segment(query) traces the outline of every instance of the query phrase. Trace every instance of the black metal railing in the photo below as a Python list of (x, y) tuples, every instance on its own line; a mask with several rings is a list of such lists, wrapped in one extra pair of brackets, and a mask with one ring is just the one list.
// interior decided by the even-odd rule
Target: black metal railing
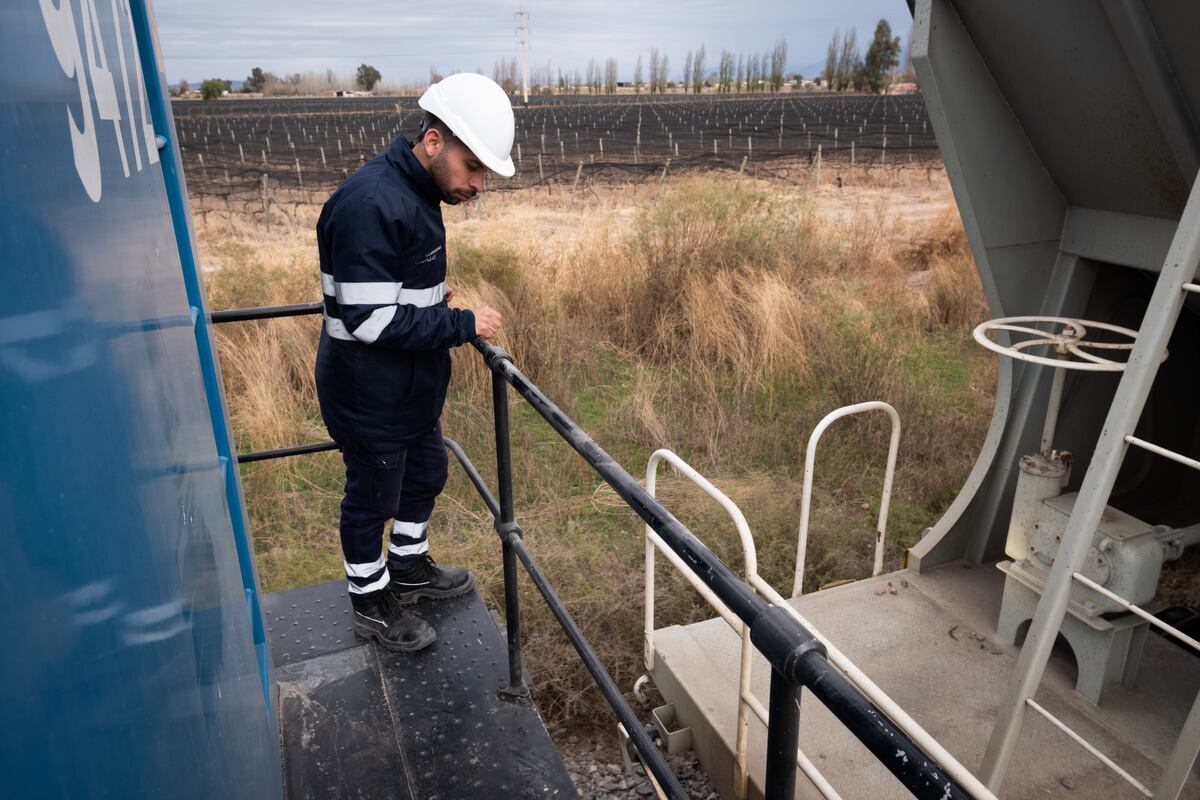
[[(324, 306), (323, 302), (316, 303), (233, 309), (212, 312), (210, 318), (213, 323), (227, 323), (273, 319), (295, 316), (322, 314)], [(237, 462), (241, 464), (334, 450), (339, 449), (335, 442), (329, 440), (324, 442), (238, 454)]]
[(237, 322), (319, 314), (323, 312), (324, 305), (322, 301), (313, 303), (223, 310), (210, 313), (212, 322), (217, 323)]
[[(686, 800), (685, 791), (525, 545), (514, 511), (508, 388), (512, 387), (616, 492), (750, 629), (752, 643), (772, 666), (764, 795), (767, 800), (792, 800), (795, 792), (801, 687), (806, 688), (918, 798), (969, 798), (969, 794), (837, 669), (829, 663), (824, 647), (812, 632), (782, 608), (770, 606), (653, 497), (547, 397), (514, 364), (507, 352), (478, 338), (472, 344), (481, 354), (491, 374), (499, 499), (492, 492), (459, 444), (448, 438), (444, 441), (492, 514), (502, 548), (509, 678), (503, 694), (521, 702), (530, 696), (524, 677), (517, 581), (517, 562), (524, 568), (630, 738), (631, 745), (667, 798)], [(320, 313), (322, 304), (313, 304), (214, 312), (213, 322), (228, 322)], [(333, 442), (245, 454), (237, 459), (242, 463), (337, 448)]]
[[(653, 744), (634, 735), (637, 725), (624, 717), (633, 714), (614, 686), (604, 691), (611, 681), (591, 651), (553, 591), (547, 586), (524, 546), (511, 509), (511, 463), (508, 436), (508, 385), (512, 387), (572, 447), (750, 629), (753, 644), (772, 666), (764, 795), (767, 800), (792, 800), (795, 788), (801, 686), (809, 689), (904, 785), (917, 798), (968, 798), (966, 791), (827, 660), (825, 649), (813, 633), (782, 608), (770, 606), (669, 512), (529, 380), (502, 349), (477, 338), (473, 343), (492, 373), (497, 445), (497, 468), (502, 495), (496, 527), (503, 541), (516, 552), (630, 735), (635, 748), (656, 778), (667, 765)], [(476, 473), (460, 449), (452, 450), (470, 474)], [(473, 476), (472, 481), (487, 501), (486, 487)], [(671, 798), (677, 782), (661, 783)], [(506, 596), (516, 588), (510, 588), (506, 563)], [(519, 673), (510, 673), (510, 681), (519, 680)], [(508, 626), (520, 625), (518, 616)]]

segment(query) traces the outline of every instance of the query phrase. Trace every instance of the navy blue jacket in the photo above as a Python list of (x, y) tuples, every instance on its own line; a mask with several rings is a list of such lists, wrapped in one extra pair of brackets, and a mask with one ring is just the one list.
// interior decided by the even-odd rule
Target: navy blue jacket
[(316, 384), (323, 418), (335, 442), (384, 457), (432, 430), (439, 420), (450, 378), (449, 349), (475, 337), (475, 321), (472, 311), (448, 308), (445, 297), (446, 275), (445, 231), (440, 206), (445, 194), (417, 159), (408, 140), (398, 136), (385, 153), (367, 163), (337, 189), (324, 206), (316, 227), (325, 310), (316, 366)]

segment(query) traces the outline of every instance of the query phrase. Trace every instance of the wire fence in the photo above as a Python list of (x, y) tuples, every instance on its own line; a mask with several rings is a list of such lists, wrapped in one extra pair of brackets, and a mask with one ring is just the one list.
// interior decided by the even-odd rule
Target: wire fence
[[(518, 170), (512, 178), (489, 175), (488, 191), (524, 188), (646, 182), (682, 172), (728, 170), (788, 181), (810, 178), (822, 166), (891, 170), (940, 168), (940, 156), (921, 96), (772, 95), (633, 96), (532, 98), (529, 106), (517, 106), (513, 158)], [(190, 193), (249, 201), (283, 191), (321, 197), (365, 163), (383, 152), (397, 135), (415, 136), (422, 116), (414, 98), (327, 98), (176, 101), (173, 108)]]

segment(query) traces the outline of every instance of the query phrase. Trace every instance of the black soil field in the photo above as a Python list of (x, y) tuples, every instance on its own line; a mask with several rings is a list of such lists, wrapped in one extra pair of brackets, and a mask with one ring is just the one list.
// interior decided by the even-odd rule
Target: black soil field
[[(637, 182), (659, 179), (667, 171), (746, 170), (761, 176), (795, 180), (811, 171), (819, 153), (821, 161), (903, 168), (941, 161), (921, 95), (876, 96), (787, 93), (736, 95), (654, 95), (602, 97), (573, 96), (532, 98), (528, 107), (516, 103), (515, 176), (508, 180), (491, 175), (489, 189), (511, 189), (543, 184), (575, 185), (582, 177), (592, 182)], [(329, 189), (379, 152), (398, 134), (415, 137), (421, 116), (414, 97), (227, 99), (212, 101), (176, 101), (173, 106), (190, 191), (197, 194), (244, 195), (261, 192), (265, 175), (269, 188)]]

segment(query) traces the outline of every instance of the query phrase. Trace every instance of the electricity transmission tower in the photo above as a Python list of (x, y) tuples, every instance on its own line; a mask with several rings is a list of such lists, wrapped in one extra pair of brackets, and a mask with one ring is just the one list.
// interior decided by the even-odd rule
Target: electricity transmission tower
[(523, 103), (528, 104), (528, 78), (526, 54), (527, 38), (528, 29), (527, 24), (529, 14), (520, 7), (516, 13), (518, 24), (517, 31), (519, 39), (520, 51), (520, 62)]

